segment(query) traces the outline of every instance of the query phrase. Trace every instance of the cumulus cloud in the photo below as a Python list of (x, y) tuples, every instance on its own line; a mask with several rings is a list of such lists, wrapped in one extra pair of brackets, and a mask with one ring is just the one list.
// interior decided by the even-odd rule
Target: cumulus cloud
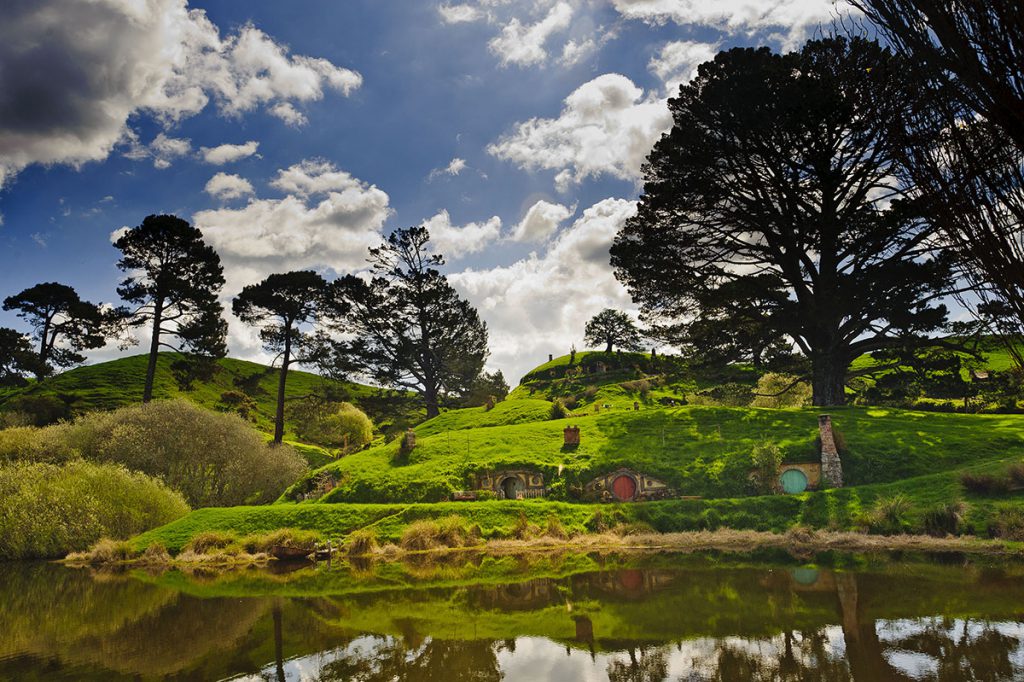
[(148, 113), (166, 125), (196, 114), (213, 101), (222, 115), (235, 116), (258, 108), (288, 105), (301, 117), (293, 105), (322, 98), (328, 89), (347, 94), (361, 85), (361, 75), (322, 59), (293, 54), (255, 26), (245, 25), (224, 37), (203, 11), (189, 8), (186, 0), (64, 0), (57, 9), (50, 3), (19, 0), (5, 5), (0, 30), (0, 145), (0, 186), (25, 166), (35, 163), (77, 165), (106, 158), (118, 143), (128, 140), (127, 122), (132, 113)]
[(465, 169), (467, 165), (465, 160), (456, 156), (450, 161), (448, 165), (442, 168), (433, 169), (428, 176), (428, 180), (432, 180), (442, 175), (457, 176)]
[(490, 50), (499, 57), (503, 66), (514, 64), (520, 66), (530, 66), (543, 63), (547, 58), (548, 54), (545, 46), (550, 37), (568, 28), (573, 16), (573, 8), (568, 2), (559, 2), (553, 6), (543, 18), (533, 24), (525, 24), (514, 16), (503, 28), (500, 34), (492, 39), (489, 43)]
[(488, 152), (498, 158), (512, 162), (527, 170), (557, 170), (556, 185), (559, 191), (566, 191), (573, 183), (605, 174), (625, 180), (639, 179), (641, 164), (655, 142), (671, 125), (671, 118), (664, 100), (647, 95), (628, 78), (619, 74), (604, 74), (584, 84), (566, 98), (558, 118), (535, 118), (517, 124), (513, 130), (488, 147)]
[(510, 265), (488, 269), (469, 269), (449, 276), (455, 287), (477, 307), (490, 332), (491, 364), (502, 368), (509, 380), (514, 381), (531, 368), (544, 361), (549, 353), (566, 354), (573, 343), (582, 348), (583, 328), (587, 320), (602, 309), (608, 307), (631, 311), (635, 310), (626, 291), (614, 277), (609, 262), (608, 249), (625, 220), (635, 214), (636, 202), (622, 199), (605, 199), (586, 209), (580, 217), (556, 238), (542, 255), (534, 253)]
[(216, 165), (222, 165), (240, 160), (252, 156), (257, 153), (259, 145), (259, 141), (248, 141), (242, 144), (224, 144), (213, 147), (200, 147), (200, 153), (204, 161), (209, 164)]
[(165, 169), (170, 167), (175, 159), (188, 155), (191, 150), (191, 141), (186, 138), (172, 138), (161, 132), (147, 145), (142, 144), (134, 132), (129, 131), (126, 137), (128, 145), (123, 155), (127, 158), (135, 160), (151, 159), (155, 168), (160, 169)]
[(485, 14), (477, 7), (467, 4), (443, 4), (438, 6), (438, 11), (443, 22), (448, 24), (465, 23), (477, 21), (485, 17)]
[(301, 112), (290, 102), (280, 102), (269, 108), (269, 113), (292, 127), (300, 127), (308, 124), (308, 118)]
[(575, 209), (540, 199), (530, 207), (523, 218), (514, 228), (509, 238), (513, 241), (522, 242), (541, 242), (546, 240), (557, 231), (559, 225), (573, 214)]
[(730, 34), (740, 33), (748, 35), (765, 30), (782, 30), (780, 36), (784, 49), (793, 49), (816, 26), (829, 23), (837, 16), (851, 12), (851, 6), (842, 0), (721, 0), (711, 2), (704, 0), (613, 0), (613, 6), (624, 18), (641, 20), (651, 24), (660, 25), (671, 22), (681, 25), (709, 26)]
[(666, 44), (650, 61), (648, 67), (665, 85), (665, 89), (668, 94), (673, 96), (677, 93), (679, 86), (692, 80), (697, 74), (697, 69), (700, 64), (713, 60), (719, 49), (719, 44), (690, 41), (674, 41)]
[(251, 183), (247, 180), (235, 174), (230, 174), (222, 172), (217, 172), (206, 184), (204, 190), (206, 193), (220, 200), (231, 200), (254, 194), (254, 189)]
[(444, 255), (448, 261), (457, 260), (467, 255), (481, 251), (489, 245), (496, 241), (500, 234), (502, 222), (498, 215), (482, 222), (471, 222), (463, 226), (453, 225), (447, 210), (442, 210), (434, 216), (426, 220), (421, 224), (429, 230), (433, 252)]

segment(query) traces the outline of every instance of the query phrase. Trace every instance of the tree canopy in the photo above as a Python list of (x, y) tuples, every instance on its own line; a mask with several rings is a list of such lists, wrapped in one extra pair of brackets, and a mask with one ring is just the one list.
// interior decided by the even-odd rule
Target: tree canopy
[(633, 320), (623, 312), (608, 308), (601, 311), (588, 321), (585, 327), (585, 343), (592, 345), (605, 345), (605, 352), (612, 352), (615, 346), (622, 350), (633, 351), (641, 350), (642, 335)]
[[(906, 62), (869, 40), (836, 38), (810, 41), (800, 51), (779, 56), (766, 48), (727, 50), (699, 68), (698, 76), (669, 101), (674, 127), (656, 144), (643, 169), (645, 182), (637, 213), (618, 234), (612, 248), (612, 265), (648, 317), (692, 327), (694, 320), (719, 321), (700, 333), (730, 333), (729, 308), (741, 310), (758, 324), (751, 327), (764, 342), (787, 336), (810, 361), (814, 405), (842, 404), (848, 365), (860, 354), (915, 341), (946, 323), (947, 309), (937, 300), (950, 292), (951, 262), (937, 247), (935, 231), (894, 175), (899, 141), (892, 131), (915, 101), (905, 81)], [(779, 292), (751, 305), (750, 291)]]
[(284, 405), (288, 368), (293, 361), (305, 361), (303, 354), (312, 344), (313, 336), (301, 328), (315, 320), (320, 310), (327, 284), (320, 275), (312, 271), (293, 271), (288, 273), (272, 274), (259, 283), (246, 286), (233, 301), (232, 308), (234, 313), (242, 322), (259, 327), (261, 339), (266, 350), (277, 354), (281, 361), (276, 410), (274, 442), (281, 443), (284, 435)]
[(52, 373), (55, 368), (66, 368), (85, 362), (85, 357), (80, 351), (102, 347), (107, 339), (108, 318), (100, 307), (81, 298), (74, 288), (54, 281), (35, 285), (5, 299), (3, 303), (3, 309), (9, 311), (13, 310), (32, 327), (38, 349), (33, 371), (40, 380)]
[(380, 247), (370, 249), (371, 277), (368, 281), (352, 275), (338, 279), (332, 285), (327, 299), (328, 313), (334, 331), (344, 336), (333, 343), (329, 369), (337, 375), (363, 374), (379, 384), (418, 391), (424, 401), (428, 418), (438, 415), (442, 399), (457, 398), (467, 392), (483, 368), (487, 355), (487, 327), (471, 304), (459, 296), (438, 268), (444, 265), (443, 257), (430, 251), (428, 230), (422, 226), (395, 230)]
[(0, 386), (20, 386), (26, 383), (24, 374), (35, 367), (35, 359), (29, 341), (22, 333), (10, 328), (0, 327)]
[[(158, 351), (163, 347), (210, 357), (223, 357), (226, 353), (226, 336), (227, 328), (218, 294), (224, 283), (223, 270), (219, 257), (215, 250), (204, 242), (201, 231), (174, 215), (149, 215), (140, 225), (124, 232), (113, 245), (123, 253), (116, 266), (128, 274), (116, 289), (122, 299), (137, 307), (125, 314), (132, 325), (148, 325), (151, 336), (143, 403), (151, 400)], [(167, 337), (177, 337), (179, 348), (166, 341)]]

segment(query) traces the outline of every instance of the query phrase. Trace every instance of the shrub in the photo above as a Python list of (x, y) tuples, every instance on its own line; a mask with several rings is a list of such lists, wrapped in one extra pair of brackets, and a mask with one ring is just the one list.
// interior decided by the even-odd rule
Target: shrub
[(457, 515), (451, 515), (437, 519), (437, 541), (444, 546), (455, 548), (478, 544), (479, 538), (474, 538), (472, 530), (464, 518)]
[(407, 526), (400, 539), (400, 546), (407, 551), (423, 551), (433, 549), (438, 546), (438, 539), (439, 531), (438, 526), (433, 520), (418, 520)]
[(932, 536), (941, 537), (947, 535), (957, 535), (961, 533), (962, 526), (965, 519), (968, 507), (963, 501), (957, 500), (938, 505), (925, 511), (922, 518), (922, 524), (925, 532)]
[(565, 539), (569, 536), (560, 520), (556, 515), (553, 514), (548, 516), (545, 532), (546, 536), (559, 539)]
[(614, 531), (617, 535), (624, 537), (629, 536), (636, 536), (641, 535), (656, 534), (656, 530), (648, 523), (640, 521), (636, 521), (618, 525)]
[(584, 391), (584, 395), (585, 399), (590, 400), (594, 398), (598, 394), (599, 387), (595, 385), (588, 385)]
[(549, 414), (549, 419), (554, 420), (562, 419), (567, 417), (569, 413), (564, 403), (561, 400), (557, 399), (552, 402)]
[(960, 483), (969, 492), (980, 495), (1000, 495), (1009, 492), (1009, 481), (1005, 478), (987, 474), (977, 474), (969, 472), (965, 472), (960, 475)]
[(992, 537), (1013, 541), (1024, 541), (1024, 510), (1019, 507), (1003, 507), (997, 511), (996, 515), (989, 526), (989, 532)]
[(247, 394), (241, 391), (232, 390), (221, 393), (220, 398), (220, 408), (222, 411), (235, 412), (242, 418), (247, 421), (251, 421), (255, 419), (255, 414), (258, 408), (258, 402)]
[(751, 462), (754, 469), (754, 479), (758, 492), (765, 494), (770, 494), (776, 489), (779, 469), (783, 460), (783, 455), (779, 446), (769, 443), (761, 443), (754, 447), (751, 454)]
[(43, 394), (37, 395), (27, 394), (17, 396), (6, 402), (4, 406), (5, 411), (19, 412), (27, 418), (27, 423), (36, 426), (46, 426), (71, 417), (69, 405), (56, 396)]
[(304, 440), (335, 448), (342, 448), (347, 452), (358, 450), (371, 441), (373, 437), (373, 424), (365, 413), (350, 403), (325, 401), (317, 398), (308, 398), (289, 405), (289, 415), (295, 426), (296, 433)]
[(140, 561), (149, 565), (163, 565), (171, 562), (172, 558), (165, 545), (159, 542), (154, 542), (147, 547), (139, 557)]
[(221, 550), (236, 542), (237, 537), (234, 533), (218, 531), (204, 531), (197, 534), (182, 548), (185, 550), (190, 550), (196, 554), (208, 554), (213, 550)]
[(183, 497), (160, 481), (113, 464), (98, 464), (76, 460), (60, 466), (46, 463), (22, 462), (0, 464), (0, 559), (41, 558), (61, 557), (70, 552), (84, 550), (102, 537), (124, 539), (183, 516), (190, 510)]
[(910, 530), (910, 523), (908, 518), (913, 506), (911, 501), (904, 493), (898, 493), (891, 497), (878, 499), (866, 518), (868, 529), (874, 533), (890, 535), (905, 533)]
[(516, 539), (523, 540), (527, 539), (538, 534), (539, 529), (529, 522), (528, 518), (524, 512), (520, 510), (516, 520), (511, 530), (511, 536)]
[(362, 528), (351, 532), (346, 539), (347, 550), (348, 556), (365, 556), (372, 553), (374, 549), (378, 546), (378, 540), (376, 532), (372, 529), (368, 528)]
[(268, 553), (275, 547), (301, 548), (310, 552), (314, 551), (316, 545), (320, 540), (320, 535), (315, 531), (286, 528), (282, 528), (267, 533), (257, 534), (246, 536), (240, 543), (245, 550), (251, 554), (263, 552)]
[(185, 401), (157, 401), (123, 408), (109, 413), (91, 413), (70, 424), (63, 424), (43, 430), (42, 438), (52, 437), (64, 449), (76, 451), (87, 460), (119, 463), (133, 470), (160, 477), (170, 486), (180, 491), (193, 507), (262, 504), (274, 501), (306, 468), (305, 461), (289, 445), (272, 446), (255, 430), (237, 415), (205, 410)]
[(127, 541), (116, 541), (109, 538), (100, 538), (87, 552), (77, 555), (73, 559), (87, 561), (91, 563), (104, 564), (124, 562), (134, 558), (135, 553)]
[(797, 382), (796, 376), (786, 374), (769, 372), (761, 376), (758, 381), (753, 401), (749, 404), (753, 407), (778, 408), (789, 408), (802, 407), (810, 404), (813, 389), (809, 383), (802, 381)]
[(1024, 486), (1024, 463), (1017, 463), (1010, 466), (1007, 473), (1009, 478), (1013, 485), (1018, 486)]

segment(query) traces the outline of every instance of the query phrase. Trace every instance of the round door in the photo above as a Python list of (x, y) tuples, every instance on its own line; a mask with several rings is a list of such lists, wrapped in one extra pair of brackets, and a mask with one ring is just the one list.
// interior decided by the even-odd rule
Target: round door
[(521, 480), (517, 477), (509, 476), (502, 481), (501, 486), (505, 499), (509, 499), (512, 500), (517, 499), (519, 492), (523, 490), (523, 485)]
[(797, 469), (790, 469), (781, 474), (780, 481), (783, 491), (787, 494), (803, 493), (807, 488), (808, 480), (805, 474), (801, 471)]
[(612, 491), (617, 500), (624, 501), (630, 501), (635, 497), (636, 489), (636, 481), (630, 476), (626, 475), (622, 475), (613, 480), (612, 487)]

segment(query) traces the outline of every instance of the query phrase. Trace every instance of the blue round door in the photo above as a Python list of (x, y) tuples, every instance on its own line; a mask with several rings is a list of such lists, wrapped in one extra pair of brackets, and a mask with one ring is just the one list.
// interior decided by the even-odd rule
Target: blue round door
[(782, 474), (780, 480), (783, 491), (787, 494), (792, 494), (804, 492), (807, 488), (808, 480), (805, 474), (801, 471), (797, 469), (789, 469)]

